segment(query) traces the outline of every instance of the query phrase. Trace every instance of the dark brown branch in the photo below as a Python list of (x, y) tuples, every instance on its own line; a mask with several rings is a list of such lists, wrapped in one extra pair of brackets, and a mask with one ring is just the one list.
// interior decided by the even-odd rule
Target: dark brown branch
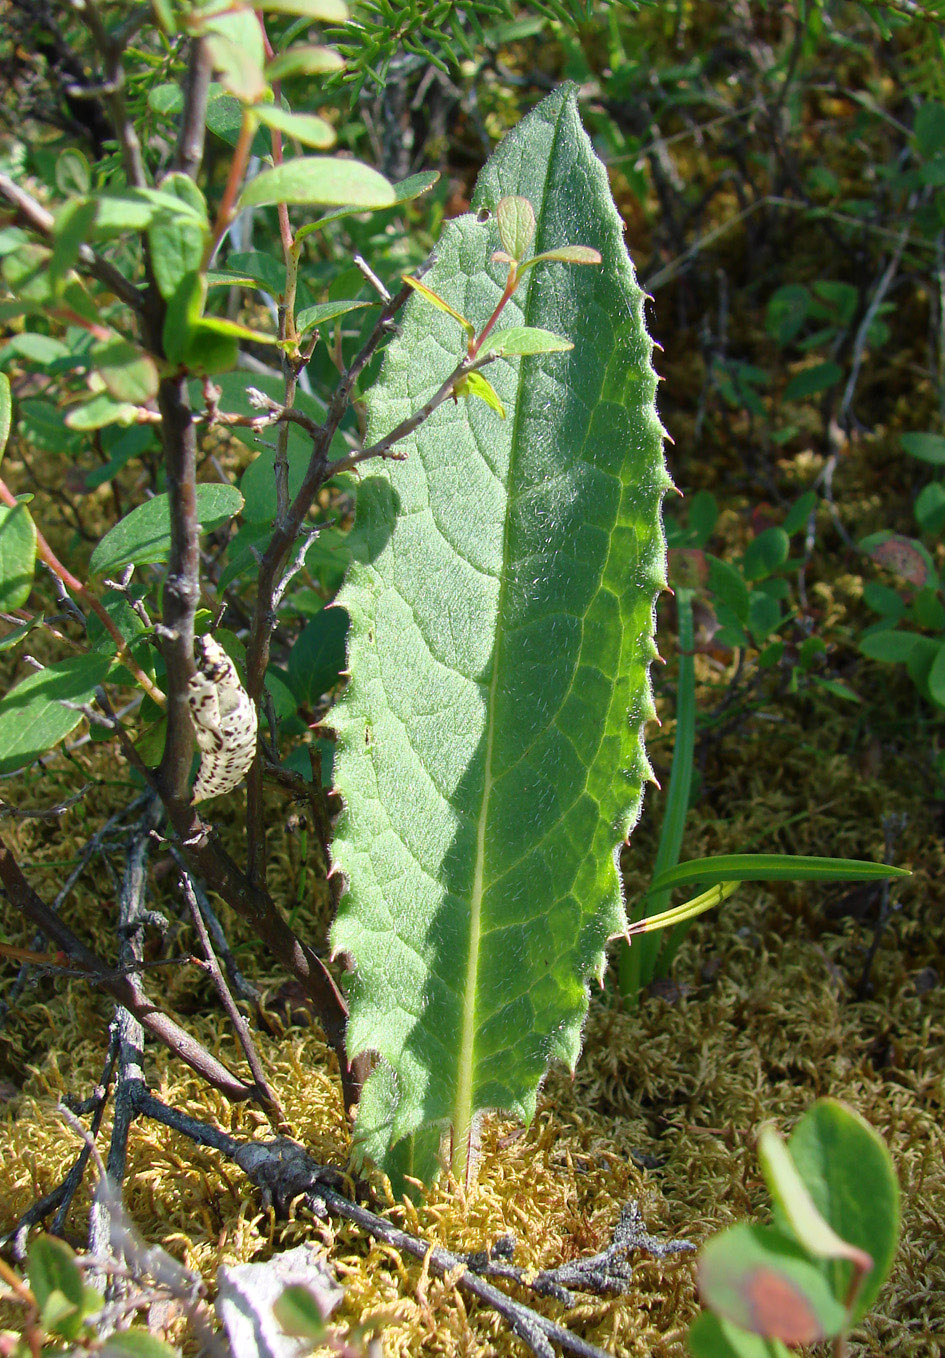
[[(142, 313), (145, 305), (143, 296), (131, 281), (112, 264), (100, 256), (86, 244), (79, 247), (78, 259), (81, 265), (117, 297), (137, 313)], [(5, 174), (0, 174), (0, 194), (15, 208), (17, 217), (27, 226), (47, 239), (51, 237), (54, 223), (53, 216), (36, 200)]]
[[(389, 333), (393, 318), (406, 302), (413, 289), (406, 284), (383, 309), (367, 341), (339, 382), (329, 404), (325, 421), (313, 438), (312, 451), (304, 479), (287, 513), (277, 523), (259, 568), (257, 600), (247, 651), (247, 692), (255, 701), (259, 699), (268, 662), (271, 637), (275, 621), (273, 599), (277, 578), (287, 554), (299, 534), (301, 527), (319, 489), (335, 470), (328, 461), (328, 453), (333, 439), (348, 408), (357, 380), (383, 340)], [(414, 276), (427, 270), (429, 263)]]
[[(117, 1038), (118, 1072), (113, 1104), (114, 1110), (108, 1157), (108, 1175), (120, 1205), (120, 1195), (126, 1167), (128, 1135), (135, 1116), (133, 1090), (144, 1077), (144, 1029), (136, 1017), (124, 1006), (118, 1006), (113, 1027)], [(146, 867), (152, 832), (161, 821), (160, 802), (153, 796), (149, 801), (127, 847), (124, 873), (119, 894), (118, 932), (120, 965), (136, 973), (142, 964), (145, 920)], [(89, 1220), (89, 1249), (94, 1254), (108, 1247), (111, 1235), (110, 1199), (96, 1195)], [(114, 1280), (109, 1287), (109, 1294), (114, 1295)]]
[(181, 879), (182, 890), (207, 963), (210, 975), (219, 998), (232, 1023), (256, 1084), (257, 1097), (277, 1131), (288, 1132), (288, 1127), (284, 1111), (268, 1081), (245, 1018), (238, 1008), (229, 990), (214, 951), (189, 875), (184, 873)]
[[(222, 958), (223, 964), (230, 986), (238, 997), (258, 1011), (260, 1002), (260, 991), (245, 978), (240, 971), (224, 931), (199, 882), (192, 882), (196, 900), (217, 954)], [(167, 847), (171, 855), (182, 870), (186, 870), (187, 865), (182, 853), (175, 843), (169, 841)]]
[(185, 804), (189, 799), (188, 783), (195, 741), (188, 700), (188, 683), (194, 673), (194, 618), (199, 598), (199, 532), (196, 504), (196, 434), (184, 376), (172, 376), (161, 380), (157, 399), (163, 419), (161, 428), (170, 507), (171, 546), (163, 596), (163, 653), (167, 669), (167, 737), (157, 780), (167, 807)]
[(184, 87), (184, 101), (173, 167), (195, 180), (203, 159), (206, 123), (205, 119), (212, 64), (207, 43), (202, 37), (191, 40), (188, 58), (188, 64)]
[(167, 805), (171, 822), (183, 843), (187, 860), (209, 889), (219, 894), (238, 915), (249, 924), (274, 958), (301, 983), (330, 1044), (338, 1058), (346, 1108), (358, 1101), (362, 1076), (361, 1066), (349, 1066), (345, 1046), (347, 1007), (337, 984), (326, 966), (313, 950), (299, 940), (279, 912), (268, 892), (250, 882), (216, 840), (211, 841), (192, 806), (179, 802)]
[(149, 1001), (139, 984), (127, 975), (114, 975), (45, 903), (28, 882), (7, 845), (0, 839), (0, 881), (11, 903), (52, 943), (90, 974), (90, 979), (138, 1019), (142, 1026), (218, 1090), (234, 1101), (253, 1097), (254, 1089), (241, 1081), (170, 1017)]
[(367, 460), (375, 458), (403, 458), (406, 454), (393, 451), (394, 445), (414, 432), (441, 405), (453, 395), (458, 383), (471, 372), (477, 371), (494, 360), (492, 355), (486, 358), (460, 362), (430, 400), (410, 417), (403, 421), (381, 440), (368, 447), (330, 464), (331, 476), (346, 471)]
[(149, 186), (140, 144), (133, 120), (129, 115), (125, 98), (125, 75), (123, 57), (125, 47), (134, 35), (143, 9), (136, 10), (131, 17), (131, 28), (126, 24), (109, 35), (95, 0), (86, 0), (78, 11), (103, 59), (105, 78), (103, 87), (120, 150), (126, 177), (130, 186), (140, 188)]

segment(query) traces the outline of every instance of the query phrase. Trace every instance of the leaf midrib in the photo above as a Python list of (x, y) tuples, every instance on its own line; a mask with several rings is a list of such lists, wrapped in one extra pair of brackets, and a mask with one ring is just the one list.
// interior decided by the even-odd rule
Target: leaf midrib
[[(482, 908), (485, 885), (484, 877), (486, 838), (490, 798), (495, 781), (492, 769), (502, 630), (497, 628), (487, 706), (483, 790), (477, 826), (476, 855), (470, 899), (469, 949), (464, 986), (462, 1022), (458, 1060), (458, 1073), (451, 1124), (452, 1136), (452, 1171), (457, 1180), (468, 1178), (473, 1117), (473, 1080), (476, 1025), (476, 1006), (482, 935)], [(506, 598), (511, 496), (507, 491), (513, 482), (513, 469), (523, 403), (520, 399), (523, 358), (520, 362), (516, 385), (517, 392), (511, 437), (503, 526), (502, 564), (495, 618), (497, 622), (504, 616)], [(552, 178), (550, 165), (543, 181), (541, 206), (536, 211), (535, 243), (539, 240), (544, 223), (549, 186)], [(531, 324), (534, 277), (529, 277), (523, 314), (525, 324)], [(566, 105), (562, 105), (555, 122), (552, 139), (552, 154), (557, 146), (558, 130)]]

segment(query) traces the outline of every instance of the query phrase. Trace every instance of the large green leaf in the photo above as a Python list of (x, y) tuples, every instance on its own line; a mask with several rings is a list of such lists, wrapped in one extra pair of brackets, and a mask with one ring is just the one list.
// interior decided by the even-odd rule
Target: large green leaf
[[(446, 403), (404, 445), (404, 463), (368, 463), (358, 502), (358, 555), (339, 600), (350, 615), (349, 686), (329, 720), (338, 733), (336, 781), (345, 803), (332, 854), (350, 884), (333, 929), (333, 945), (354, 960), (348, 1051), (377, 1051), (382, 1061), (363, 1089), (358, 1128), (361, 1150), (392, 1168), (388, 1146), (421, 1132), (406, 1159), (422, 1178), (434, 1172), (440, 1132), (453, 1127), (454, 1163), (460, 1169), (478, 1111), (498, 1107), (528, 1118), (550, 1059), (577, 1062), (590, 977), (604, 972), (604, 944), (625, 922), (615, 853), (635, 822), (649, 769), (642, 744), (642, 724), (654, 714), (647, 670), (654, 653), (652, 608), (666, 575), (660, 504), (668, 485), (643, 303), (602, 167), (581, 127), (573, 94), (565, 88), (548, 98), (503, 142), (481, 176), (473, 207), (493, 209), (504, 194), (525, 195), (536, 209), (536, 251), (579, 242), (602, 252), (602, 268), (550, 262), (531, 269), (503, 316), (503, 324), (541, 326), (574, 341), (573, 351), (498, 360), (487, 370), (509, 416), (504, 421), (482, 402)], [(379, 439), (432, 395), (466, 351), (462, 327), (415, 295), (370, 398), (369, 440)], [(500, 243), (494, 218), (469, 215), (447, 224), (427, 283), (452, 306), (483, 325), (501, 294), (508, 269), (490, 258)]]

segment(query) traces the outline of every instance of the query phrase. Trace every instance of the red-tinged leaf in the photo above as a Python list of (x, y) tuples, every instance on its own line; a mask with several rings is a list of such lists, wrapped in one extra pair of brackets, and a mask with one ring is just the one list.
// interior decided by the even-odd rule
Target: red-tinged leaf
[(908, 538), (893, 536), (869, 549), (869, 555), (876, 561), (918, 588), (924, 586), (930, 577), (927, 563), (919, 550)]
[(840, 1333), (848, 1326), (847, 1310), (834, 1294), (828, 1280), (826, 1265), (814, 1260), (789, 1237), (778, 1230), (740, 1223), (711, 1238), (701, 1251), (698, 1268), (698, 1286), (704, 1302), (724, 1318), (745, 1329), (791, 1344), (813, 1343)]
[(751, 1328), (757, 1333), (775, 1337), (790, 1345), (813, 1343), (824, 1337), (816, 1314), (801, 1290), (782, 1275), (772, 1269), (758, 1268), (744, 1278), (743, 1287), (753, 1322)]
[(502, 245), (512, 260), (517, 261), (522, 259), (529, 248), (534, 238), (536, 226), (535, 212), (529, 200), (523, 196), (509, 195), (500, 200), (496, 208), (496, 220)]

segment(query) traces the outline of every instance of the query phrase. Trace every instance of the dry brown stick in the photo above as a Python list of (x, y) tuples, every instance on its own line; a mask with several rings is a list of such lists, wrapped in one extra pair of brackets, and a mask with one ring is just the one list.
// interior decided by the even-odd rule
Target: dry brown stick
[(150, 1001), (139, 984), (127, 974), (115, 975), (101, 961), (42, 900), (26, 879), (8, 846), (0, 839), (0, 881), (11, 903), (54, 944), (83, 967), (94, 984), (108, 993), (138, 1019), (145, 1028), (215, 1088), (234, 1101), (254, 1097), (254, 1088), (240, 1080), (169, 1016)]
[(347, 1006), (336, 982), (325, 964), (312, 949), (300, 941), (281, 915), (268, 892), (250, 882), (218, 842), (207, 835), (193, 806), (177, 803), (168, 806), (171, 823), (182, 841), (185, 856), (208, 888), (220, 895), (233, 910), (250, 925), (270, 952), (302, 985), (329, 1043), (338, 1057), (346, 1108), (357, 1102), (360, 1091), (359, 1069), (349, 1064), (345, 1046)]
[[(119, 1202), (126, 1166), (128, 1137), (135, 1114), (133, 1089), (144, 1080), (144, 1029), (139, 1020), (122, 1004), (115, 1014), (114, 1029), (117, 1039), (118, 1073), (113, 1102), (114, 1112), (108, 1155), (108, 1174)], [(119, 963), (131, 971), (135, 981), (143, 961), (146, 879), (146, 865), (152, 834), (160, 820), (160, 801), (151, 797), (127, 847), (124, 873), (119, 894), (118, 936), (119, 940)], [(108, 1246), (111, 1237), (109, 1200), (95, 1195), (89, 1221), (89, 1249), (94, 1254)], [(123, 1285), (112, 1280), (106, 1293), (110, 1295)]]
[(204, 38), (193, 38), (190, 43), (184, 89), (184, 102), (175, 154), (175, 168), (192, 179), (196, 179), (203, 159), (206, 123), (206, 110), (212, 67), (209, 46)]
[(269, 1082), (252, 1038), (248, 1023), (238, 1008), (230, 992), (216, 956), (189, 876), (185, 871), (181, 877), (181, 887), (208, 966), (208, 970), (219, 998), (232, 1023), (255, 1081), (258, 1099), (276, 1130), (287, 1134), (290, 1129), (284, 1112)]
[(95, 0), (85, 0), (77, 13), (88, 29), (104, 63), (106, 98), (119, 147), (127, 181), (132, 186), (138, 188), (148, 187), (148, 181), (141, 146), (133, 120), (128, 112), (125, 96), (125, 71), (123, 62), (124, 48), (134, 35), (139, 18), (146, 15), (146, 7), (142, 6), (129, 18), (130, 22), (109, 33)]
[(31, 1227), (44, 1221), (52, 1212), (56, 1213), (51, 1226), (51, 1234), (61, 1234), (74, 1195), (82, 1180), (102, 1119), (107, 1101), (108, 1087), (117, 1057), (117, 1035), (113, 1030), (101, 1076), (90, 1097), (82, 1102), (67, 1099), (73, 1114), (92, 1115), (87, 1135), (88, 1139), (66, 1175), (56, 1187), (32, 1205), (0, 1239), (0, 1248), (10, 1243), (15, 1260), (22, 1262), (26, 1256), (26, 1238)]
[(189, 800), (188, 784), (194, 745), (194, 736), (188, 697), (188, 684), (194, 673), (194, 618), (200, 595), (199, 568), (199, 530), (196, 505), (196, 434), (188, 396), (186, 376), (178, 375), (162, 378), (157, 399), (163, 418), (161, 428), (170, 512), (171, 544), (163, 594), (162, 650), (167, 668), (167, 737), (157, 780), (166, 807), (184, 807)]

